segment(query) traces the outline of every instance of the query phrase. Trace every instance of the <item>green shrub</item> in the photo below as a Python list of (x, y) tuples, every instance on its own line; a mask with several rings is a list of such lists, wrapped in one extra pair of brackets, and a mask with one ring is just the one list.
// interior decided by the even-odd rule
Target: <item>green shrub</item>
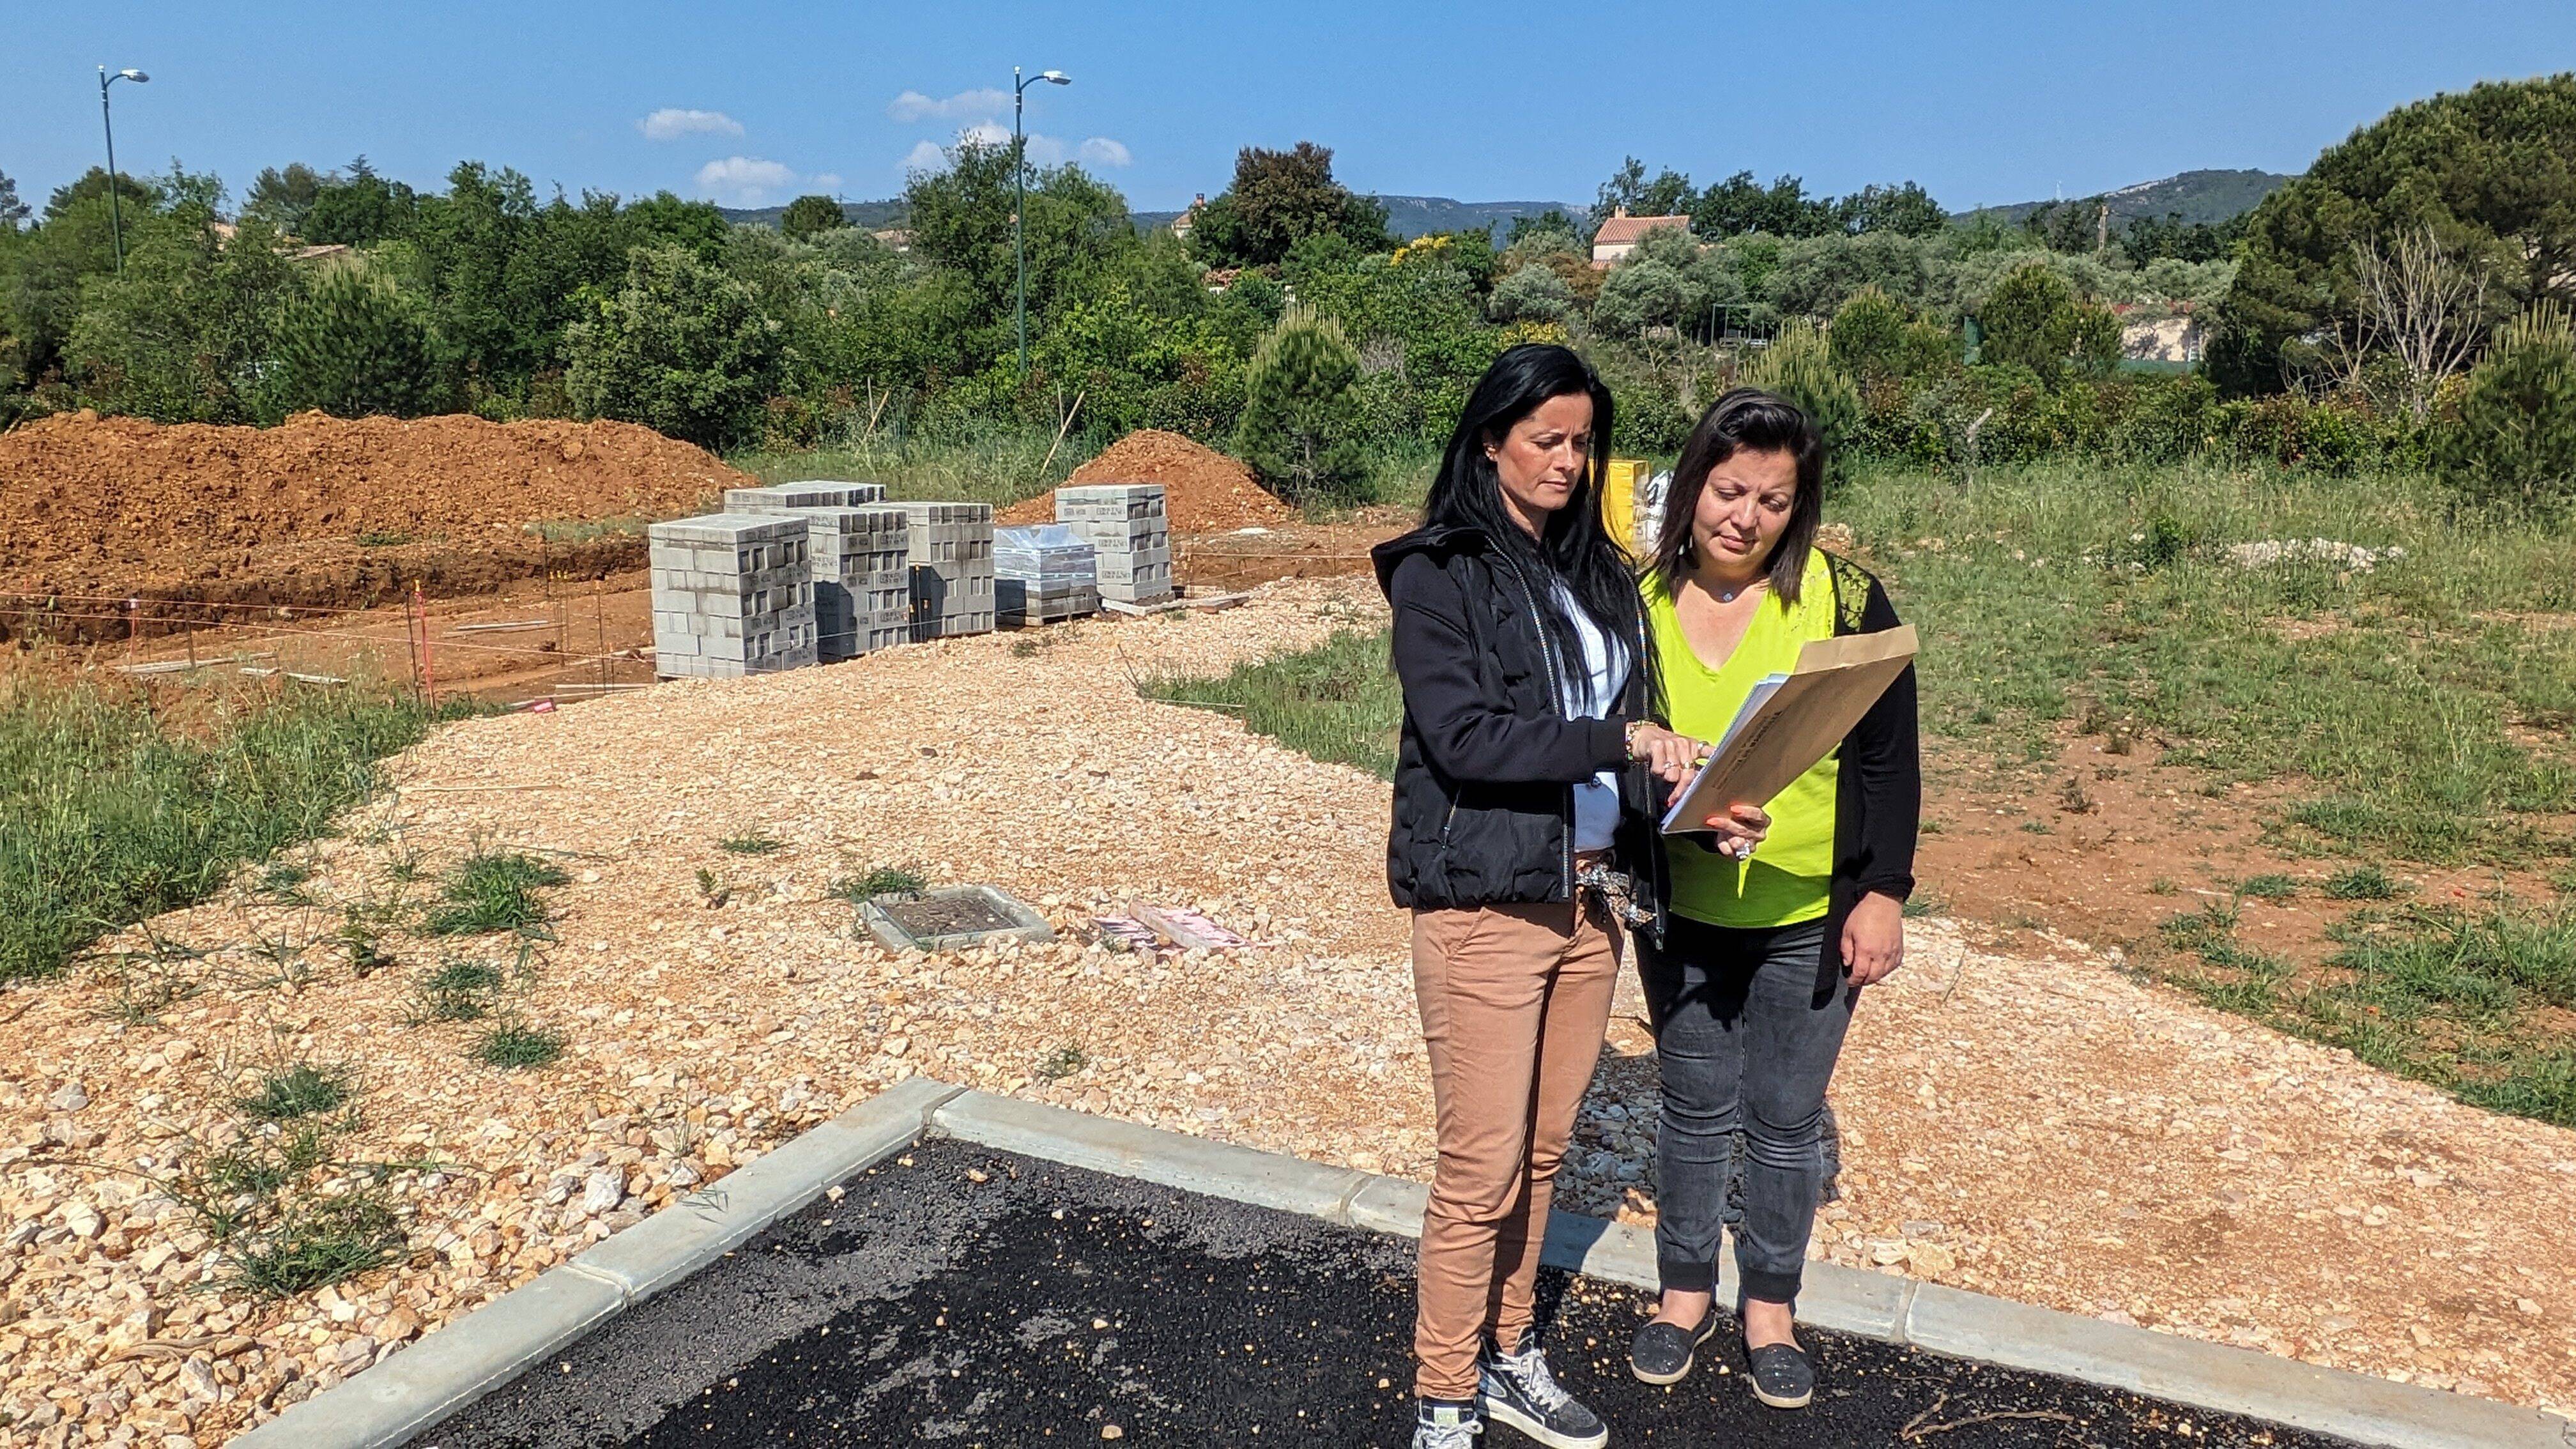
[(612, 290), (586, 289), (581, 297), (585, 318), (566, 327), (564, 387), (582, 417), (632, 421), (711, 449), (728, 446), (754, 438), (780, 362), (779, 325), (763, 313), (755, 287), (680, 246), (633, 249), (623, 282)]
[(1358, 392), (1359, 357), (1336, 322), (1300, 305), (1289, 309), (1255, 353), (1247, 373), (1245, 404), (1235, 435), (1235, 451), (1283, 496), (1296, 503), (1339, 496), (1361, 475), (1364, 465)]
[(341, 417), (388, 416), (411, 417), (435, 410), (437, 377), (426, 314), (387, 281), (343, 265), (324, 272), (304, 298), (285, 311), (277, 336), (284, 404), (289, 410), (316, 409)]
[(1797, 405), (1817, 428), (1826, 448), (1826, 479), (1829, 487), (1847, 478), (1854, 463), (1863, 421), (1863, 401), (1857, 388), (1834, 363), (1824, 334), (1804, 320), (1789, 323), (1744, 373), (1747, 383), (1774, 393)]
[(2457, 422), (2444, 431), (2437, 448), (2437, 467), (2445, 482), (2471, 502), (2534, 513), (2560, 512), (2576, 502), (2576, 337), (2565, 309), (2543, 303), (2498, 332), (2487, 354), (2471, 372), (2459, 403)]
[(566, 1045), (565, 1037), (560, 1033), (513, 1021), (500, 1024), (478, 1038), (473, 1049), (474, 1058), (483, 1064), (506, 1070), (531, 1069), (550, 1065), (561, 1057)]
[(1834, 313), (1827, 337), (1833, 363), (1865, 387), (1873, 382), (1901, 375), (1908, 319), (1905, 309), (1874, 283), (1855, 291)]

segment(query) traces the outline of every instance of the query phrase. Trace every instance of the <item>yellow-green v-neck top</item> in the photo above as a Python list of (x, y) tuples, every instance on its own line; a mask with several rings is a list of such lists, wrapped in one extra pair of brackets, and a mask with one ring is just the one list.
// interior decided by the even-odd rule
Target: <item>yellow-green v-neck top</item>
[[(1828, 914), (1838, 777), (1838, 748), (1769, 803), (1771, 830), (1748, 862), (1741, 863), (1700, 846), (1706, 836), (1671, 838), (1669, 854), (1673, 913), (1695, 921), (1723, 927), (1760, 928), (1805, 923)], [(1834, 630), (1833, 584), (1825, 554), (1811, 549), (1796, 604), (1784, 605), (1776, 595), (1765, 597), (1732, 656), (1714, 666), (1698, 657), (1682, 634), (1672, 601), (1658, 577), (1649, 574), (1642, 587), (1674, 731), (1715, 745), (1736, 716), (1756, 683), (1769, 674), (1793, 672), (1804, 643), (1832, 637)]]

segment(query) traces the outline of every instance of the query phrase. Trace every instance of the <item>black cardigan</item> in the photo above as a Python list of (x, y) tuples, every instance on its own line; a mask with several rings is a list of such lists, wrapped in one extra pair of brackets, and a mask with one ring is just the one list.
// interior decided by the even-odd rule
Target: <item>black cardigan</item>
[[(1840, 946), (1844, 924), (1863, 895), (1876, 892), (1904, 902), (1915, 888), (1914, 863), (1921, 815), (1920, 750), (1916, 674), (1909, 664), (1844, 740), (1838, 778), (1833, 872), (1824, 943), (1819, 963), (1818, 992), (1823, 995), (1841, 987), (1846, 969)], [(1880, 581), (1854, 563), (1827, 555), (1836, 595), (1836, 635), (1882, 632), (1901, 623)]]

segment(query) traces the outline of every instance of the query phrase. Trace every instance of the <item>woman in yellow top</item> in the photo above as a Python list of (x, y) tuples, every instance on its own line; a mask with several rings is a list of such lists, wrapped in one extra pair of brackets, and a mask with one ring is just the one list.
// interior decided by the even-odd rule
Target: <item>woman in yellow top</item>
[[(1914, 675), (1909, 668), (1834, 752), (1767, 804), (1770, 828), (1758, 846), (1710, 834), (1672, 838), (1666, 927), (1660, 947), (1640, 933), (1638, 955), (1657, 1040), (1662, 1099), (1658, 1138), (1660, 1310), (1632, 1344), (1632, 1372), (1649, 1383), (1677, 1382), (1710, 1332), (1721, 1226), (1733, 1221), (1743, 1294), (1739, 1303), (1752, 1385), (1765, 1404), (1795, 1409), (1812, 1397), (1813, 1369), (1792, 1335), (1792, 1309), (1816, 1208), (1827, 1187), (1825, 1092), (1860, 990), (1898, 968), (1920, 806)], [(1884, 591), (1866, 571), (1817, 549), (1824, 451), (1814, 427), (1796, 406), (1769, 394), (1741, 388), (1720, 397), (1689, 438), (1669, 484), (1664, 524), (1641, 583), (1670, 729), (1686, 737), (1718, 741), (1760, 679), (1792, 670), (1805, 642), (1898, 625)]]

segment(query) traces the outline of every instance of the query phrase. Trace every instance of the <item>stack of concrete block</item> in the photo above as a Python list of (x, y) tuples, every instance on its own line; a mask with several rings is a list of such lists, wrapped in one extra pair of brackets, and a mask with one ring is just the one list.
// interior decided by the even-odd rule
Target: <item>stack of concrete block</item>
[(817, 633), (808, 526), (800, 516), (724, 513), (651, 525), (648, 530), (657, 671), (663, 677), (733, 678), (811, 665), (817, 661)]
[(1062, 523), (997, 529), (995, 533), (996, 599), (997, 622), (1020, 627), (1097, 612), (1096, 550)]
[(815, 508), (840, 508), (882, 503), (886, 489), (881, 484), (822, 480), (812, 480), (757, 487), (728, 489), (724, 494), (724, 509), (730, 513), (773, 513)]
[(908, 502), (896, 505), (907, 514), (913, 639), (924, 640), (990, 632), (995, 628), (994, 528), (991, 505), (970, 503)]
[(870, 507), (800, 509), (795, 515), (806, 523), (815, 592), (819, 658), (825, 662), (844, 660), (911, 639), (909, 516), (898, 507)]
[(1056, 518), (1096, 550), (1096, 584), (1101, 599), (1140, 604), (1161, 602), (1175, 593), (1164, 486), (1155, 484), (1115, 484), (1059, 488), (1055, 493)]

